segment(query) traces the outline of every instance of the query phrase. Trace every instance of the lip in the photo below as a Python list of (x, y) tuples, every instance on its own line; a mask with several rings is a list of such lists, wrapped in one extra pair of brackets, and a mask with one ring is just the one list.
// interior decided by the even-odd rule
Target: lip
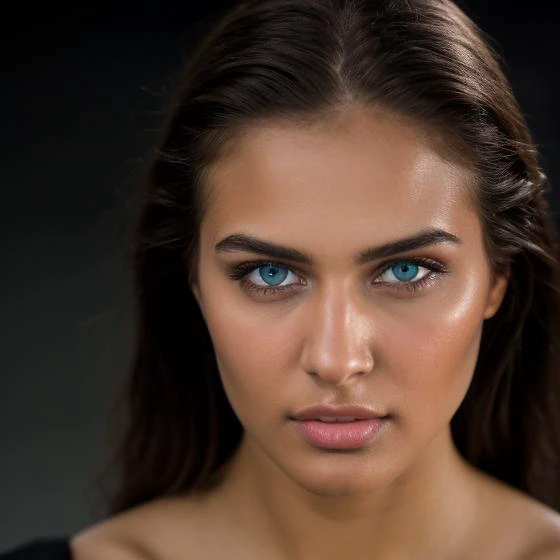
[(353, 450), (362, 447), (371, 441), (386, 428), (390, 420), (390, 415), (362, 406), (310, 406), (299, 411), (289, 418), (294, 422), (295, 429), (308, 443), (317, 448), (324, 449)]
[(374, 410), (370, 408), (361, 406), (332, 406), (318, 405), (304, 408), (289, 418), (296, 421), (318, 420), (322, 418), (327, 418), (335, 420), (340, 419), (354, 418), (359, 420), (378, 419), (385, 418), (389, 415)]
[(323, 449), (351, 450), (361, 448), (372, 440), (381, 432), (386, 428), (389, 423), (389, 417), (377, 417), (345, 422), (327, 422), (316, 420), (296, 420), (295, 425), (296, 431), (310, 444), (315, 447)]

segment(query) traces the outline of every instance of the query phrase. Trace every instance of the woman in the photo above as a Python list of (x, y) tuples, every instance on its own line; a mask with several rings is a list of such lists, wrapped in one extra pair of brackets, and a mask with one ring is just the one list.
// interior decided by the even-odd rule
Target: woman
[[(318, 558), (545, 559), (560, 557), (558, 324), (560, 313), (557, 240), (545, 195), (548, 186), (523, 117), (495, 57), (472, 22), (448, 0), (249, 0), (238, 5), (218, 24), (194, 57), (177, 92), (145, 183), (134, 245), (138, 317), (137, 350), (127, 390), (127, 427), (115, 460), (121, 474), (109, 518), (61, 543), (51, 543), (59, 557), (77, 560), (209, 558), (307, 560)], [(34, 547), (38, 558), (47, 557), (47, 543)], [(32, 557), (28, 548), (18, 558)]]

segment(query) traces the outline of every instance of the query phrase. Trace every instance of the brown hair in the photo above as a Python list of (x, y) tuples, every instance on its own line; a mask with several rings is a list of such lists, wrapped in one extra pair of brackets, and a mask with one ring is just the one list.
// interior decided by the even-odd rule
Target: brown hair
[(560, 510), (560, 445), (558, 340), (560, 317), (558, 246), (546, 195), (548, 182), (539, 165), (535, 147), (497, 56), (474, 23), (450, 0), (251, 0), (242, 2), (224, 16), (202, 44), (182, 76), (144, 183), (132, 247), (137, 305), (136, 352), (123, 397), (126, 406), (125, 425), (114, 457), (119, 476), (110, 511), (114, 513), (156, 497), (211, 487), (240, 440), (242, 428), (227, 400), (219, 378), (209, 334), (189, 287), (195, 268), (199, 226), (203, 209), (202, 185), (206, 168), (241, 127), (273, 118), (304, 120), (320, 118), (345, 103), (374, 104), (425, 125), (437, 127), (469, 160), (477, 176), (476, 197), (489, 255), (496, 270), (510, 269), (510, 282), (500, 311), (484, 324), (480, 352), (472, 384), (451, 425), (456, 447), (471, 464)]

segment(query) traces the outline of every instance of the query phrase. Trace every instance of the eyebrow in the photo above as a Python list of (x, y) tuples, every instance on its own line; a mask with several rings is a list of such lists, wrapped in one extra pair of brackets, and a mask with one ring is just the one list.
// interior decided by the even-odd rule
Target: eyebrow
[[(354, 257), (355, 263), (360, 265), (376, 260), (431, 245), (447, 243), (460, 244), (460, 238), (440, 228), (431, 228), (405, 238), (394, 241), (378, 246), (365, 249)], [(215, 248), (217, 252), (235, 252), (240, 251), (253, 253), (273, 258), (286, 260), (307, 265), (313, 265), (313, 260), (310, 255), (296, 249), (272, 243), (245, 234), (237, 233), (228, 236), (216, 244)]]

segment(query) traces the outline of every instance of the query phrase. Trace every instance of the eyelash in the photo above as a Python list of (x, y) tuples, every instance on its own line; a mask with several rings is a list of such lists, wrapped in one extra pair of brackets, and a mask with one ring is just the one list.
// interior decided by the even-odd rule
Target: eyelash
[[(382, 282), (374, 282), (374, 284), (381, 284), (395, 290), (408, 292), (412, 293), (429, 286), (439, 275), (449, 272), (443, 264), (435, 260), (422, 257), (411, 257), (396, 259), (385, 263), (381, 268), (377, 276), (381, 276), (397, 263), (402, 262), (411, 263), (417, 266), (425, 268), (429, 270), (421, 279), (414, 281)], [(282, 263), (275, 261), (258, 260), (254, 261), (243, 262), (233, 266), (229, 274), (230, 278), (241, 283), (247, 292), (255, 292), (262, 296), (272, 296), (292, 291), (305, 283), (299, 282), (283, 286), (260, 286), (251, 282), (247, 279), (248, 275), (259, 268), (265, 266), (280, 266), (297, 275), (298, 273), (290, 267)]]

